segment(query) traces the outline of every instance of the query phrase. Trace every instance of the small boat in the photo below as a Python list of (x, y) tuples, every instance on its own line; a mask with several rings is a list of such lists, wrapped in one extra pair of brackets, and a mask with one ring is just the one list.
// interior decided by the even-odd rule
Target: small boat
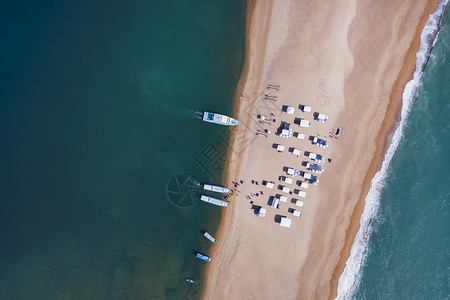
[(229, 193), (232, 191), (228, 188), (216, 185), (204, 184), (203, 186), (204, 190), (206, 190), (219, 193)]
[(219, 206), (224, 207), (228, 207), (229, 205), (229, 203), (224, 200), (219, 199), (211, 197), (205, 195), (201, 195), (201, 196), (200, 200), (205, 202), (213, 204)]
[(211, 261), (211, 258), (210, 257), (197, 252), (196, 255), (196, 257), (204, 261), (209, 262)]
[(209, 239), (212, 243), (217, 244), (217, 240), (210, 234), (207, 232), (205, 232), (204, 235), (207, 239)]
[(221, 125), (230, 126), (240, 125), (240, 122), (230, 117), (223, 115), (215, 113), (205, 111), (203, 115), (203, 121), (217, 124)]
[(194, 284), (197, 282), (194, 280), (189, 278), (185, 278), (186, 281), (190, 283)]

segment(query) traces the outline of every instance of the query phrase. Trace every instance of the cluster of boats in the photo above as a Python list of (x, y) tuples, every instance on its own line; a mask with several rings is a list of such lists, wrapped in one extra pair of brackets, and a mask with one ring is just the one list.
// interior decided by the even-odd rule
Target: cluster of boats
[[(232, 126), (239, 125), (240, 122), (230, 117), (223, 115), (215, 113), (205, 111), (203, 115), (203, 121), (227, 126)], [(227, 201), (206, 195), (202, 194), (200, 197), (200, 200), (205, 202), (211, 204), (222, 207), (227, 207), (230, 205)], [(208, 184), (203, 184), (203, 189), (206, 191), (224, 194), (230, 193), (232, 191), (230, 189), (225, 187), (216, 185)], [(208, 262), (212, 261), (211, 257), (208, 256), (197, 251), (195, 255), (198, 259)], [(205, 231), (203, 235), (210, 241), (215, 244), (217, 244), (217, 240), (209, 233)], [(194, 279), (189, 278), (185, 278), (186, 282), (193, 284), (197, 283)]]

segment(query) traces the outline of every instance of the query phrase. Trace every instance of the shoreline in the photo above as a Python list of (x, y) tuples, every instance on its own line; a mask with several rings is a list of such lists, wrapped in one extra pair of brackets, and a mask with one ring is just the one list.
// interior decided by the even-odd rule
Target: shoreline
[[(244, 92), (248, 88), (250, 72), (250, 67), (255, 57), (251, 55), (252, 46), (258, 43), (250, 43), (251, 39), (254, 35), (250, 36), (251, 29), (253, 22), (251, 22), (257, 0), (247, 0), (246, 17), (245, 50), (244, 61), (242, 69), (242, 73), (239, 79), (234, 95), (233, 116), (239, 119), (237, 116), (244, 101), (240, 101)], [(233, 174), (231, 168), (231, 162), (234, 157), (232, 149), (235, 148), (235, 139), (233, 138), (236, 128), (232, 128), (230, 138), (230, 146), (227, 152), (225, 164), (225, 173), (222, 180), (222, 185), (226, 187), (230, 181), (231, 183)], [(231, 205), (226, 209), (222, 210), (220, 223), (216, 235), (217, 240), (220, 240), (225, 234), (231, 222), (229, 220), (232, 216), (233, 205)], [(205, 278), (205, 282), (207, 282), (211, 271), (211, 264), (206, 265)], [(272, 12), (273, 4), (273, 0), (268, 0), (267, 2), (270, 7), (266, 13), (270, 16)], [(212, 284), (206, 284), (203, 288), (201, 299), (205, 299), (207, 292), (207, 287)], [(266, 45), (267, 39), (267, 33), (268, 27), (263, 30), (264, 31), (262, 44)], [(215, 256), (218, 247), (211, 247), (210, 254), (211, 257)], [(261, 80), (262, 72), (256, 72), (256, 74), (260, 74), (258, 82)], [(235, 174), (239, 172), (239, 168), (235, 170)], [(270, 18), (267, 24), (268, 26), (270, 23)], [(241, 157), (238, 158), (240, 161)]]
[[(376, 138), (376, 148), (370, 160), (369, 166), (364, 178), (361, 191), (352, 211), (348, 225), (345, 231), (345, 238), (338, 257), (337, 263), (332, 271), (332, 276), (329, 280), (329, 292), (314, 293), (324, 298), (326, 293), (328, 299), (334, 299), (337, 295), (338, 280), (344, 270), (347, 261), (350, 255), (350, 251), (360, 226), (359, 224), (372, 178), (380, 168), (400, 116), (402, 101), (401, 95), (407, 82), (411, 80), (415, 67), (415, 56), (420, 45), (420, 38), (424, 25), (428, 19), (429, 14), (433, 13), (440, 1), (434, 0), (427, 2), (426, 7), (414, 32), (414, 37), (402, 62), (402, 66), (389, 94), (389, 99), (381, 127)], [(267, 56), (266, 51), (269, 27), (256, 33), (251, 30), (255, 26), (255, 8), (258, 1), (252, 0), (247, 3), (246, 38), (246, 51), (243, 69), (235, 94), (235, 104), (233, 110), (234, 114), (240, 121), (244, 120), (248, 122), (250, 115), (242, 114), (242, 105), (249, 99), (257, 95), (250, 92), (260, 85), (263, 75), (263, 61), (255, 68), (254, 64), (258, 64), (257, 57)], [(233, 129), (231, 141), (231, 147), (228, 151), (224, 180), (224, 184), (229, 184), (240, 173), (241, 163), (244, 158), (242, 155), (238, 156), (231, 150), (236, 148), (234, 135), (238, 129)], [(218, 274), (227, 264), (223, 262), (220, 266), (208, 265), (206, 269), (206, 284), (203, 291), (202, 299), (210, 299), (217, 282)], [(235, 214), (236, 205), (232, 205), (222, 212), (222, 217), (217, 234), (218, 239), (225, 237), (233, 228), (232, 219)], [(265, 14), (271, 16), (274, 4), (272, 1), (266, 3)], [(226, 251), (213, 247), (211, 251), (211, 256), (215, 256)], [(250, 46), (256, 44), (255, 39), (265, 46), (258, 49), (258, 54), (254, 54), (256, 46)], [(253, 75), (252, 81), (248, 79)], [(266, 25), (271, 25), (269, 20)]]
[(333, 299), (337, 298), (338, 281), (343, 272), (350, 254), (356, 235), (360, 228), (360, 220), (365, 207), (366, 199), (370, 188), (372, 179), (380, 169), (388, 148), (392, 141), (392, 138), (398, 123), (401, 119), (401, 112), (403, 103), (402, 95), (405, 88), (406, 84), (412, 80), (416, 66), (416, 55), (419, 50), (421, 42), (421, 35), (423, 31), (430, 14), (434, 13), (439, 3), (444, 0), (433, 0), (428, 2), (425, 11), (422, 15), (416, 29), (414, 38), (402, 64), (402, 68), (395, 82), (390, 94), (388, 107), (379, 133), (377, 137), (377, 147), (370, 164), (369, 169), (364, 179), (363, 188), (351, 217), (351, 223), (346, 232), (346, 237), (345, 244), (341, 251), (339, 261), (334, 271), (330, 282), (331, 286), (331, 292), (328, 299)]

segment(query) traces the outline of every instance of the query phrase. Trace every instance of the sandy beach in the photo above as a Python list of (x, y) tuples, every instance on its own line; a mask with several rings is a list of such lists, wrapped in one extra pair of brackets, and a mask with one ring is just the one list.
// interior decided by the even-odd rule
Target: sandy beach
[[(246, 60), (235, 98), (235, 116), (242, 124), (233, 130), (231, 148), (228, 153), (226, 185), (233, 188), (235, 182), (243, 181), (229, 198), (231, 205), (225, 209), (217, 238), (220, 243), (212, 248), (212, 261), (208, 266), (203, 299), (332, 299), (336, 297), (337, 281), (344, 268), (356, 233), (371, 179), (378, 169), (401, 102), (401, 94), (415, 67), (415, 54), (419, 47), (420, 35), (429, 15), (434, 11), (438, 1), (359, 1), (327, 2), (286, 0), (282, 1), (248, 1)], [(300, 175), (292, 177), (287, 174), (287, 167), (309, 173), (305, 166), (306, 162), (315, 163), (306, 154), (315, 153), (325, 156), (324, 163), (316, 163), (324, 169), (323, 174), (312, 174), (320, 180), (317, 185), (309, 184), (307, 189), (298, 185), (306, 179)], [(291, 125), (293, 137), (284, 138), (276, 134), (283, 121)], [(279, 202), (279, 208), (269, 207), (270, 199), (281, 196), (287, 196), (287, 202)], [(323, 138), (330, 147), (322, 148), (312, 144), (311, 137)], [(305, 197), (281, 191), (282, 186), (306, 192)], [(314, 120), (314, 112), (326, 114), (329, 118), (324, 123)], [(281, 217), (292, 219), (290, 228), (281, 227), (279, 223)], [(259, 207), (267, 209), (265, 217), (258, 217), (255, 213)], [(309, 120), (311, 127), (301, 127), (297, 124), (300, 119)], [(280, 182), (280, 176), (291, 178), (293, 183)], [(264, 181), (275, 182), (272, 189), (262, 185)], [(300, 156), (291, 153), (294, 148), (302, 150)], [(302, 112), (303, 105), (312, 107), (310, 112)], [(288, 114), (285, 107), (294, 107), (294, 114)], [(301, 217), (293, 216), (292, 209), (300, 211)], [(283, 152), (276, 151), (277, 144), (285, 147)], [(303, 201), (303, 208), (295, 205), (296, 200)], [(296, 138), (297, 134), (305, 134), (305, 139)]]

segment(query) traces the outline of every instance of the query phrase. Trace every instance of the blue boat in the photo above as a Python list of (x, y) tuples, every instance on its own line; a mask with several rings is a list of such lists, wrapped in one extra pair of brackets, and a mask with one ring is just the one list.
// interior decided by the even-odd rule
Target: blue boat
[(208, 262), (212, 260), (211, 259), (210, 257), (197, 252), (196, 257), (200, 259)]

